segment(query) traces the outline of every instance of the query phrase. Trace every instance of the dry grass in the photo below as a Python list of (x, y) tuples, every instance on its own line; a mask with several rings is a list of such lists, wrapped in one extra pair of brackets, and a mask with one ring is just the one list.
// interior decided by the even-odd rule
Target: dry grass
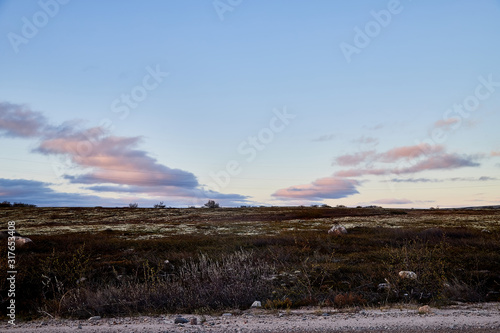
[[(402, 210), (294, 207), (290, 208), (193, 209), (19, 208), (0, 208), (0, 222), (15, 220), (19, 232), (31, 237), (36, 245), (32, 250), (17, 250), (18, 269), (17, 284), (18, 314), (29, 318), (37, 317), (42, 310), (53, 315), (78, 317), (185, 311), (203, 312), (234, 308), (248, 308), (255, 299), (272, 308), (287, 308), (308, 305), (332, 305), (338, 307), (384, 304), (394, 302), (446, 303), (454, 300), (469, 301), (483, 301), (500, 290), (500, 213), (494, 210), (472, 211)], [(349, 226), (349, 233), (342, 237), (332, 237), (327, 232), (334, 220)], [(399, 270), (411, 270), (417, 272), (418, 280), (401, 280), (398, 275)], [(0, 273), (1, 305), (5, 312), (5, 271)], [(389, 280), (392, 290), (379, 290), (377, 285)], [(3, 268), (6, 258), (5, 247), (0, 248), (0, 262)]]

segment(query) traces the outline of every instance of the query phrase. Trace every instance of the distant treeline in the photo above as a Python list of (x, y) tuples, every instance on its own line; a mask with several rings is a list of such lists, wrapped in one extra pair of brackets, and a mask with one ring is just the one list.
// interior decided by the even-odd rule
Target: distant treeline
[(36, 205), (32, 204), (30, 204), (18, 202), (11, 203), (7, 201), (4, 201), (0, 203), (0, 208), (9, 207), (36, 207)]

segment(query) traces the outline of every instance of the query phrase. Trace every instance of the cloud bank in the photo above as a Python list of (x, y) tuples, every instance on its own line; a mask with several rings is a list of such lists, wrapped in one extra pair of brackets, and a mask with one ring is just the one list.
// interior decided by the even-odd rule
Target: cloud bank
[(72, 206), (119, 205), (119, 203), (110, 199), (107, 199), (96, 196), (74, 193), (69, 193), (57, 192), (50, 188), (51, 183), (22, 179), (10, 179), (0, 178), (0, 201), (19, 202), (44, 206)]
[(373, 201), (373, 203), (377, 204), (392, 205), (396, 205), (409, 204), (413, 203), (413, 201), (406, 199), (397, 199), (392, 198), (388, 199), (382, 199)]
[[(409, 174), (421, 172), (429, 170), (440, 170), (444, 169), (448, 170), (466, 167), (476, 167), (481, 165), (475, 161), (481, 156), (473, 155), (461, 155), (446, 152), (444, 147), (440, 145), (433, 145), (424, 144), (418, 145), (397, 147), (382, 153), (377, 153), (373, 150), (343, 155), (336, 158), (333, 164), (341, 166), (356, 166), (356, 168), (341, 170), (335, 173), (334, 176), (341, 177), (358, 177), (367, 175)], [(387, 167), (386, 164), (392, 164)]]
[(19, 138), (38, 138), (39, 144), (33, 151), (45, 155), (54, 155), (68, 158), (75, 165), (84, 172), (78, 175), (64, 175), (65, 179), (74, 184), (81, 184), (96, 192), (109, 192), (139, 194), (167, 197), (226, 199), (244, 202), (248, 197), (236, 194), (225, 194), (204, 190), (194, 174), (185, 170), (170, 168), (160, 163), (154, 158), (148, 155), (147, 151), (140, 149), (141, 137), (126, 137), (114, 136), (105, 128), (101, 126), (86, 128), (82, 127), (78, 121), (68, 122), (56, 126), (49, 124), (48, 120), (42, 113), (30, 110), (27, 106), (7, 103), (0, 103), (0, 136)]
[[(369, 175), (373, 176), (413, 174), (433, 170), (450, 170), (465, 167), (476, 167), (480, 165), (476, 160), (482, 157), (478, 155), (461, 155), (447, 152), (443, 145), (433, 145), (423, 144), (419, 145), (396, 147), (380, 153), (375, 150), (370, 150), (338, 156), (334, 160), (333, 165), (350, 168), (337, 171), (332, 176), (319, 179), (309, 184), (293, 186), (276, 191), (273, 196), (285, 199), (303, 199), (307, 200), (334, 199), (342, 198), (359, 193), (357, 189), (362, 181), (353, 179)], [(411, 202), (407, 199), (398, 201), (377, 202), (375, 203), (406, 204)], [(425, 178), (413, 179), (406, 182), (432, 181)], [(489, 177), (481, 177), (480, 180), (493, 180)], [(363, 141), (376, 142), (375, 140), (365, 138)], [(406, 181), (393, 178), (397, 181)]]

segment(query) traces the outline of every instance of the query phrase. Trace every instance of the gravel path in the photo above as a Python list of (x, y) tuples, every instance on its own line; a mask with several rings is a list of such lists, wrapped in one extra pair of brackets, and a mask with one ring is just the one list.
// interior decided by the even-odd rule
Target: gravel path
[(184, 324), (174, 324), (177, 315), (170, 315), (150, 317), (116, 318), (95, 318), (87, 320), (59, 320), (55, 319), (24, 322), (18, 322), (14, 327), (5, 322), (0, 324), (0, 331), (25, 333), (34, 332), (73, 332), (82, 333), (123, 332), (130, 333), (149, 332), (153, 333), (180, 332), (239, 332), (243, 333), (272, 332), (404, 332), (410, 333), (437, 332), (463, 332), (496, 333), (500, 332), (500, 303), (488, 303), (486, 304), (465, 304), (438, 309), (432, 308), (430, 314), (419, 314), (416, 307), (394, 308), (384, 310), (378, 309), (370, 309), (353, 312), (344, 312), (332, 309), (306, 309), (275, 312), (259, 310), (250, 310), (234, 315), (224, 314), (220, 316), (206, 316), (182, 315), (187, 321), (195, 317), (198, 325)]

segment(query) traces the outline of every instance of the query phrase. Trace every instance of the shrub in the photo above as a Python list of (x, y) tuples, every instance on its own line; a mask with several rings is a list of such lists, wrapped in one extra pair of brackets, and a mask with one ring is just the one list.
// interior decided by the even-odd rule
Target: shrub
[(60, 314), (73, 316), (133, 314), (142, 312), (179, 311), (192, 312), (199, 309), (212, 310), (231, 308), (247, 308), (257, 299), (262, 299), (271, 292), (272, 286), (269, 276), (274, 273), (274, 268), (263, 261), (256, 258), (253, 252), (239, 251), (234, 253), (225, 255), (219, 260), (212, 259), (207, 254), (200, 254), (197, 259), (184, 260), (171, 274), (166, 274), (159, 266), (155, 266), (146, 261), (142, 268), (142, 276), (139, 280), (137, 272), (135, 280), (127, 281), (120, 285), (114, 284), (108, 284), (104, 286), (87, 286), (70, 290), (59, 303)]
[(213, 200), (209, 200), (208, 202), (204, 204), (204, 207), (213, 209), (216, 208), (220, 208), (219, 203), (217, 203)]
[(129, 203), (129, 208), (134, 208), (132, 209), (138, 208), (139, 204), (138, 206), (138, 203)]
[(29, 204), (20, 202), (16, 202), (12, 204), (8, 201), (4, 201), (0, 203), (0, 208), (11, 207), (35, 207), (37, 206), (33, 204)]
[(292, 306), (292, 301), (287, 297), (283, 299), (276, 299), (272, 300), (268, 299), (264, 305), (264, 308), (267, 309), (290, 309)]
[(354, 293), (350, 292), (348, 293), (341, 293), (336, 295), (333, 302), (336, 307), (341, 308), (355, 306), (361, 306), (366, 304), (368, 302), (362, 297), (364, 296)]
[(155, 203), (154, 208), (158, 209), (162, 209), (166, 208), (166, 204), (165, 206), (163, 202), (158, 203), (160, 204), (156, 204)]

